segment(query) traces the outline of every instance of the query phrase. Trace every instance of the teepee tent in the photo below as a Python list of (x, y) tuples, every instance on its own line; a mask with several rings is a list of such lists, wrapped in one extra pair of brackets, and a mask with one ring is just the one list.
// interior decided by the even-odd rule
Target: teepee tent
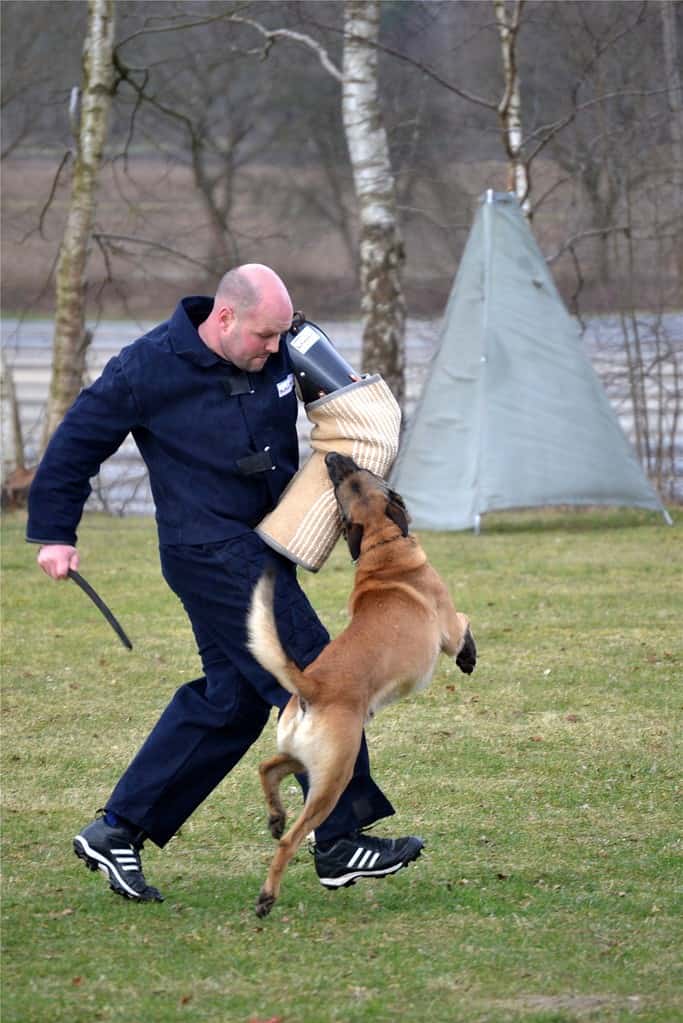
[(583, 350), (578, 328), (564, 307), (545, 262), (514, 195), (488, 192), (483, 196), (457, 274), (446, 311), (439, 349), (435, 354), (421, 399), (407, 429), (390, 481), (406, 501), (416, 528), (451, 530), (479, 528), (480, 516), (487, 511), (549, 505), (615, 505), (648, 507), (669, 517), (635, 456), (597, 376)]

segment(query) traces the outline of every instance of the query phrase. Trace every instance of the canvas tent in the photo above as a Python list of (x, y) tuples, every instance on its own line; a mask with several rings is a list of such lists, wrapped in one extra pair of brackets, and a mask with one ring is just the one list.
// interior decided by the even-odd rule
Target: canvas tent
[(638, 506), (659, 511), (670, 521), (656, 493), (646, 478), (583, 347), (577, 326), (566, 310), (514, 194), (486, 193), (482, 198), (448, 302), (440, 339), (420, 401), (409, 423), (390, 480), (406, 501), (416, 528), (440, 530), (478, 529), (481, 514), (492, 510), (551, 505), (611, 505)]

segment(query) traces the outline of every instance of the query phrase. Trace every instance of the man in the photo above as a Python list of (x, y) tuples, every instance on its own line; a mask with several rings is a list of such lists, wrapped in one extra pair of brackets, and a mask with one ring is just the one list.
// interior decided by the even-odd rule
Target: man
[[(295, 566), (263, 545), (253, 528), (275, 505), (298, 466), (297, 407), (291, 362), (280, 337), (292, 322), (293, 307), (285, 285), (272, 268), (249, 263), (225, 274), (213, 298), (183, 298), (172, 316), (110, 360), (99, 379), (80, 394), (50, 442), (30, 490), (27, 540), (41, 545), (37, 563), (52, 579), (63, 579), (79, 565), (76, 531), (90, 488), (88, 481), (131, 432), (148, 468), (155, 505), (163, 576), (184, 605), (193, 627), (204, 675), (179, 688), (110, 796), (104, 812), (75, 836), (74, 850), (90, 869), (102, 869), (116, 893), (138, 901), (162, 901), (161, 893), (145, 881), (139, 854), (147, 837), (161, 848), (258, 738), (273, 706), (283, 708), (290, 695), (251, 657), (246, 648), (246, 616), (252, 589), (270, 559), (278, 568), (275, 609), (281, 637), (291, 656), (304, 668), (330, 639), (297, 583)], [(423, 845), (419, 838), (382, 839), (365, 835), (360, 830), (395, 811), (370, 776), (367, 748), (363, 740), (353, 778), (331, 815), (316, 832), (315, 866), (322, 885), (334, 888), (362, 877), (383, 876), (401, 869), (418, 856)]]

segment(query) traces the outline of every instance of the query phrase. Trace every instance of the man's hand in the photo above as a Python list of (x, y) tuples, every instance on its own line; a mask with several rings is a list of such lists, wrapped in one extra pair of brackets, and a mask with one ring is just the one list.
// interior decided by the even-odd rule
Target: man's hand
[(75, 547), (68, 545), (50, 544), (41, 547), (37, 557), (38, 564), (43, 571), (53, 579), (66, 579), (69, 569), (77, 570), (79, 566), (79, 555)]

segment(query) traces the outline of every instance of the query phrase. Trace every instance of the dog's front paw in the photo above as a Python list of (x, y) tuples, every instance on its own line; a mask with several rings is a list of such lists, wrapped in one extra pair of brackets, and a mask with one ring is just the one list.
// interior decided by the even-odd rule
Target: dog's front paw
[(477, 655), (476, 647), (474, 639), (468, 627), (464, 640), (463, 645), (456, 658), (456, 663), (463, 673), (471, 674), (476, 665)]
[(259, 895), (255, 908), (256, 915), (260, 918), (266, 917), (270, 912), (276, 900), (275, 897), (264, 889), (262, 889)]

